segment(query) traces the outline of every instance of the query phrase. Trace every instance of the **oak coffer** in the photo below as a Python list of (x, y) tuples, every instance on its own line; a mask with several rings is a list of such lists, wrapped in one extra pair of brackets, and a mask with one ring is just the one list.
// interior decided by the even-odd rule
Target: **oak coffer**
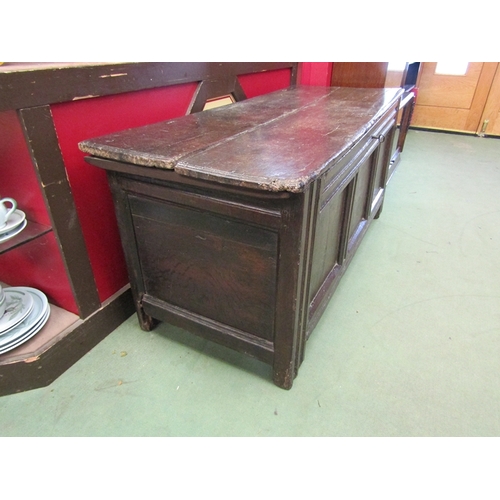
[(148, 331), (159, 321), (170, 322), (193, 333), (255, 357), (272, 365), (274, 384), (289, 390), (303, 360), (306, 341), (319, 319), (371, 221), (380, 214), (384, 198), (397, 113), (403, 90), (299, 86), (202, 112), (85, 141), (79, 145), (89, 163), (106, 170), (111, 187), (140, 327)]

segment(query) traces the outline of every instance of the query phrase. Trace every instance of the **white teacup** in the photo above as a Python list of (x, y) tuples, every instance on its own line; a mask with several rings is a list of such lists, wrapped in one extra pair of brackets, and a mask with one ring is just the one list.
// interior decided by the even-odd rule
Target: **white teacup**
[[(4, 198), (0, 200), (0, 229), (5, 226), (8, 221), (9, 217), (13, 214), (17, 207), (17, 203), (14, 199), (10, 198)], [(11, 208), (8, 210), (4, 203), (11, 203)]]

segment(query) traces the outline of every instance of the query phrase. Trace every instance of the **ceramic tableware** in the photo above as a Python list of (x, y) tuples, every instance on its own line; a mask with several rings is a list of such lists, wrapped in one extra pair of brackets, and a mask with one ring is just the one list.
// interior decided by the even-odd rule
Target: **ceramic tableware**
[[(17, 207), (17, 203), (14, 199), (10, 198), (4, 198), (0, 200), (0, 228), (4, 227), (9, 219), (9, 217), (13, 214)], [(9, 208), (7, 208), (6, 203), (8, 203), (12, 206)]]
[(22, 210), (16, 209), (10, 216), (8, 220), (4, 226), (0, 230), (0, 236), (12, 231), (22, 224), (26, 220), (26, 215)]
[(25, 343), (37, 334), (45, 325), (48, 319), (49, 315), (49, 311), (47, 311), (42, 319), (39, 323), (34, 326), (27, 332), (23, 335), (17, 338), (11, 343), (0, 348), (0, 355), (4, 353), (12, 350), (20, 346)]
[(25, 228), (27, 224), (27, 220), (24, 220), (20, 225), (10, 231), (3, 233), (0, 232), (0, 243), (4, 242), (12, 238), (18, 234)]
[(2, 317), (5, 311), (6, 305), (6, 299), (5, 294), (1, 285), (0, 286), (0, 318)]
[(46, 296), (39, 290), (28, 287), (14, 287), (7, 290), (12, 290), (29, 294), (33, 299), (34, 304), (30, 314), (26, 317), (6, 334), (0, 336), (0, 354), (11, 350), (21, 345), (30, 339), (41, 330), (48, 320), (50, 313), (50, 306)]
[(6, 300), (6, 307), (4, 313), (0, 319), (0, 338), (6, 333), (8, 332), (27, 317), (33, 308), (34, 303), (32, 294), (25, 290), (19, 290), (14, 287), (4, 288)]
[[(20, 328), (16, 335), (12, 335), (10, 342), (6, 343), (0, 345), (0, 355), (15, 348), (28, 341), (44, 327), (48, 320), (50, 315), (50, 308), (47, 308), (43, 313), (39, 320), (33, 324), (28, 322), (27, 320), (22, 324), (24, 328)], [(29, 323), (27, 328), (24, 325), (25, 322)]]

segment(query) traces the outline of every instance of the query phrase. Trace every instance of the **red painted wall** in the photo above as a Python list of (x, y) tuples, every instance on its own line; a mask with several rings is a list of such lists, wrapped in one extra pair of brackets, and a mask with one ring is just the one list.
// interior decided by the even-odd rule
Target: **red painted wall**
[(288, 69), (283, 69), (281, 70), (275, 70), (264, 73), (260, 73), (241, 75), (238, 78), (239, 82), (248, 98), (249, 98), (279, 90), (290, 86), (291, 71)]
[(70, 184), (100, 299), (104, 301), (128, 282), (124, 259), (119, 236), (113, 204), (105, 172), (85, 162), (84, 155), (78, 148), (78, 143), (83, 140), (117, 131), (173, 118), (185, 113), (197, 84), (183, 85), (96, 98), (58, 104), (51, 106), (54, 121)]
[(299, 75), (298, 79), (300, 84), (307, 85), (330, 86), (333, 66), (333, 63), (329, 62), (303, 62), (299, 64)]

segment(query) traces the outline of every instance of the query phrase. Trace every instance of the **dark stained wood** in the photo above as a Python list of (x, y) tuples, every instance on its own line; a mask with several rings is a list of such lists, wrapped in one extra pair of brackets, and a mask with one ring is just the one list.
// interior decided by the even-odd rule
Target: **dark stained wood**
[(314, 198), (314, 187), (310, 187), (303, 193), (293, 196), (284, 202), (281, 209), (283, 220), (279, 233), (278, 284), (276, 301), (274, 305), (276, 312), (276, 319), (274, 337), (273, 380), (276, 385), (285, 389), (290, 389), (297, 374), (300, 364), (304, 357), (307, 323), (307, 313), (306, 300), (310, 263), (307, 259), (310, 253), (310, 239), (312, 218), (310, 213), (315, 211)]
[[(375, 88), (383, 88), (386, 84), (386, 79), (388, 68), (388, 62), (335, 62), (333, 68), (331, 82), (332, 86)], [(387, 177), (390, 179), (400, 160), (400, 156), (403, 149), (408, 129), (410, 125), (415, 103), (415, 96), (412, 91), (415, 87), (421, 63), (417, 62), (406, 64), (399, 85), (405, 89), (405, 93), (402, 97), (400, 107), (401, 110), (399, 124), (397, 128), (391, 160)]]
[[(227, 184), (271, 191), (302, 192), (307, 185), (329, 168), (329, 164), (347, 151), (352, 144), (365, 134), (379, 116), (372, 109), (384, 109), (384, 103), (391, 100), (399, 91), (395, 89), (360, 89), (313, 87), (300, 87), (272, 93), (272, 101), (265, 95), (250, 100), (201, 113), (110, 135), (80, 143), (80, 149), (93, 155), (134, 164), (174, 170), (182, 175)], [(349, 119), (340, 128), (338, 118), (349, 109)]]
[(85, 318), (100, 307), (100, 302), (92, 270), (86, 249), (82, 232), (72, 195), (49, 106), (43, 106), (19, 110), (19, 115), (33, 163), (52, 221), (53, 229), (57, 239), (79, 311), (80, 317)]
[(387, 72), (388, 62), (335, 62), (333, 65), (331, 84), (333, 86), (364, 88), (380, 88), (384, 87)]
[(124, 252), (132, 291), (134, 300), (134, 306), (136, 310), (141, 328), (146, 331), (152, 330), (156, 325), (158, 321), (145, 313), (142, 304), (144, 294), (144, 290), (140, 276), (140, 261), (137, 252), (132, 251), (135, 247), (135, 237), (133, 227), (132, 217), (126, 192), (120, 188), (120, 178), (113, 172), (108, 173), (109, 184), (112, 192), (120, 233), (123, 248), (129, 248), (130, 250)]
[(396, 122), (396, 113), (393, 108), (380, 120), (378, 125), (370, 130), (371, 141), (363, 148), (355, 147), (343, 161), (345, 174), (333, 181), (327, 174), (320, 185), (324, 186), (318, 203), (320, 208), (318, 214), (313, 248), (312, 265), (313, 273), (309, 290), (309, 320), (306, 333), (308, 338), (319, 320), (362, 240), (372, 220), (379, 217), (382, 209), (387, 181), (391, 150)]
[(402, 112), (400, 128), (400, 132), (397, 144), (400, 152), (404, 151), (403, 150), (406, 137), (411, 121), (415, 105), (415, 94), (412, 92), (408, 92), (403, 99), (401, 104)]
[(269, 305), (275, 302), (276, 284), (277, 236), (276, 232), (251, 226), (212, 214), (157, 201), (131, 196), (129, 200), (136, 234), (137, 249), (142, 261), (142, 276), (147, 294), (184, 309), (268, 340), (272, 339), (274, 318), (274, 309)]
[(272, 364), (274, 384), (290, 390), (304, 356), (306, 342), (373, 219), (380, 213), (384, 197), (397, 112), (402, 90), (298, 87), (155, 125), (135, 129), (83, 142), (79, 148), (94, 155), (87, 161), (108, 171), (140, 325), (149, 331), (157, 320), (167, 321), (202, 336)]
[(401, 158), (401, 154), (403, 150), (407, 133), (409, 129), (415, 104), (415, 94), (411, 91), (406, 91), (401, 99), (399, 117), (399, 125), (394, 132), (395, 136), (392, 147), (391, 158), (387, 175), (387, 181), (389, 181), (397, 167)]
[(0, 111), (8, 109), (16, 109), (94, 97), (192, 82), (213, 81), (225, 80), (236, 75), (290, 68), (291, 72), (291, 85), (296, 83), (298, 63), (294, 62), (181, 62), (147, 62), (143, 63), (38, 63), (25, 64), (7, 63), (0, 67)]

